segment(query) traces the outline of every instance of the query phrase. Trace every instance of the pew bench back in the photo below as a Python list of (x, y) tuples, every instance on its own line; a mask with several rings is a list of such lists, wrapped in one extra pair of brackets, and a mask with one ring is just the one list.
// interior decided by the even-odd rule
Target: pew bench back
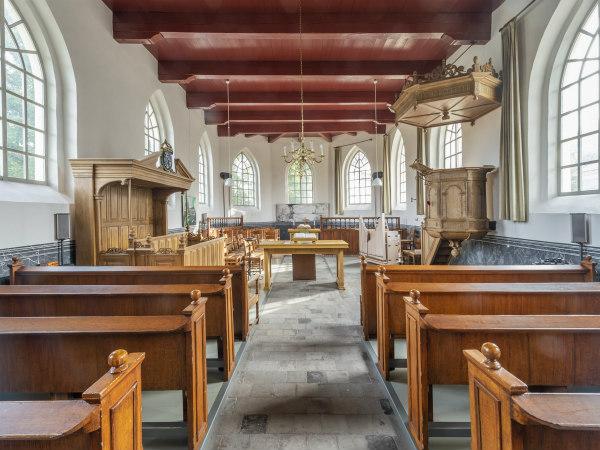
[(522, 266), (509, 265), (499, 266), (476, 266), (454, 265), (445, 266), (427, 265), (394, 265), (380, 266), (368, 265), (363, 257), (361, 267), (361, 321), (366, 339), (375, 336), (377, 332), (376, 275), (382, 266), (390, 282), (459, 283), (510, 283), (543, 282), (549, 283), (560, 282), (590, 282), (595, 280), (595, 264), (590, 258), (586, 259), (579, 265), (544, 265)]
[(16, 285), (153, 285), (176, 284), (212, 284), (219, 283), (227, 269), (232, 276), (232, 290), (234, 325), (235, 336), (245, 340), (249, 331), (249, 297), (248, 281), (245, 264), (237, 266), (191, 266), (187, 267), (151, 266), (128, 266), (124, 267), (90, 266), (36, 267), (23, 266), (13, 267), (11, 274), (11, 284)]

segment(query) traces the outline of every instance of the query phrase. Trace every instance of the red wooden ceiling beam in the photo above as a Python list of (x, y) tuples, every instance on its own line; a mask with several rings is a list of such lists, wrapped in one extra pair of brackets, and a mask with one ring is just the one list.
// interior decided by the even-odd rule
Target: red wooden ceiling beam
[[(462, 43), (474, 42), (481, 44), (489, 41), (491, 34), (491, 12), (473, 13), (416, 13), (391, 11), (384, 13), (303, 13), (303, 29), (306, 34), (320, 34), (324, 35), (341, 34), (437, 34), (436, 39), (445, 34)], [(195, 34), (218, 34), (287, 35), (296, 32), (297, 14), (252, 14), (242, 13), (232, 14), (160, 12), (114, 12), (113, 17), (113, 35), (116, 40), (123, 43), (133, 43), (150, 44), (161, 34), (168, 37), (191, 37)]]
[[(236, 123), (231, 125), (231, 135), (233, 136), (241, 133), (246, 134), (275, 134), (298, 133), (300, 128), (298, 123)], [(361, 131), (374, 133), (374, 124), (367, 122), (310, 122), (305, 124), (304, 128), (306, 133), (334, 133), (338, 132), (342, 133), (346, 132)], [(223, 137), (228, 135), (228, 130), (226, 125), (217, 125), (218, 136)], [(385, 133), (386, 129), (386, 125), (378, 125), (378, 133)]]
[[(253, 111), (230, 111), (230, 120), (232, 123), (255, 122), (298, 122), (302, 119), (300, 110), (295, 111), (257, 110)], [(306, 122), (315, 121), (374, 121), (374, 110), (305, 110), (304, 117)], [(205, 113), (205, 125), (215, 125), (227, 123), (227, 111), (219, 110), (207, 110)], [(381, 123), (395, 123), (395, 115), (386, 108), (378, 110), (378, 121)]]
[(267, 135), (267, 142), (269, 143), (273, 143), (279, 139), (280, 138), (284, 136), (283, 134), (274, 134), (272, 135)]
[[(299, 76), (299, 62), (295, 60), (289, 61), (230, 61), (159, 61), (158, 65), (159, 81), (169, 83), (183, 83), (196, 79), (220, 79), (244, 76), (250, 77), (289, 76)], [(440, 64), (440, 61), (428, 60), (366, 61), (304, 61), (304, 73), (306, 77), (315, 76), (348, 77), (353, 76), (387, 76), (400, 78), (404, 75), (415, 73), (428, 73)]]
[[(304, 93), (305, 105), (324, 105), (331, 104), (342, 105), (373, 104), (373, 91), (310, 91)], [(230, 97), (231, 105), (268, 105), (277, 104), (300, 105), (300, 91), (286, 92), (238, 92), (232, 91)], [(212, 108), (219, 104), (223, 105), (227, 103), (226, 92), (187, 92), (187, 108)], [(394, 103), (396, 96), (395, 92), (378, 91), (378, 103), (383, 107)]]

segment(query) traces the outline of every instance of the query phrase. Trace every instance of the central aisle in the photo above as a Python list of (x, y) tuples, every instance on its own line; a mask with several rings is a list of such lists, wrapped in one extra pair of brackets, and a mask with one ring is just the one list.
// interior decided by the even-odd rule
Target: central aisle
[(392, 450), (401, 448), (393, 426), (391, 402), (371, 360), (363, 348), (359, 323), (360, 266), (357, 258), (346, 258), (347, 291), (338, 291), (335, 287), (335, 278), (330, 266), (335, 266), (335, 258), (317, 257), (317, 282), (291, 282), (291, 259), (289, 255), (273, 265), (274, 282), (263, 309), (260, 324), (254, 327), (243, 357), (229, 386), (204, 449), (295, 449)]

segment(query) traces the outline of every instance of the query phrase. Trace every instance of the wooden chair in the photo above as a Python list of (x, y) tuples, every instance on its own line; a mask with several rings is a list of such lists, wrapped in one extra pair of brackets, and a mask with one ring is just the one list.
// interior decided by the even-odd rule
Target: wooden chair
[(501, 352), (497, 345), (490, 343), (484, 343), (480, 352), (476, 350), (467, 350), (463, 352), (468, 362), (471, 427), (471, 448), (491, 450), (589, 450), (598, 448), (600, 440), (600, 394), (544, 393), (530, 393), (527, 384), (502, 367), (500, 360)]
[[(74, 400), (40, 401), (0, 401), (0, 450), (38, 449), (43, 450), (88, 450), (92, 449), (117, 450), (123, 449), (142, 450), (142, 423), (141, 366), (145, 353), (128, 354), (125, 350), (116, 350), (108, 356), (109, 372), (103, 375), (82, 393), (82, 399)], [(65, 377), (69, 376), (68, 366), (64, 366), (61, 371)]]
[(468, 381), (466, 362), (461, 349), (477, 347), (488, 341), (498, 342), (506, 352), (504, 363), (507, 369), (531, 385), (548, 387), (583, 386), (600, 386), (600, 379), (597, 374), (600, 369), (600, 362), (588, 349), (600, 346), (600, 315), (553, 316), (537, 315), (464, 315), (428, 314), (428, 309), (422, 304), (406, 299), (408, 383), (408, 428), (418, 447), (427, 450), (430, 430), (443, 435), (444, 423), (432, 423), (434, 406), (431, 385), (467, 385)]
[(265, 239), (272, 240), (280, 240), (280, 230), (277, 228), (267, 228), (264, 233)]
[(376, 280), (375, 275), (382, 267), (386, 277), (391, 282), (436, 282), (443, 283), (466, 282), (506, 282), (511, 283), (534, 282), (585, 282), (594, 281), (596, 264), (591, 258), (587, 257), (578, 265), (544, 265), (522, 266), (501, 265), (495, 266), (476, 266), (454, 265), (449, 266), (397, 265), (376, 266), (367, 264), (365, 259), (361, 257), (361, 294), (360, 298), (361, 314), (361, 320), (366, 341), (377, 334), (377, 327)]
[[(0, 392), (15, 393), (45, 393), (56, 394), (85, 392), (91, 379), (95, 379), (102, 375), (105, 356), (111, 348), (126, 348), (138, 351), (143, 349), (145, 353), (145, 362), (142, 370), (144, 390), (180, 390), (184, 392), (184, 415), (187, 419), (188, 449), (195, 450), (200, 447), (207, 430), (206, 368), (205, 331), (205, 299), (197, 299), (178, 315), (156, 316), (115, 316), (109, 317), (91, 316), (69, 317), (20, 317), (0, 318), (0, 364), (5, 370), (0, 371)], [(77, 370), (64, 370), (73, 366)], [(131, 447), (121, 445), (118, 449)]]

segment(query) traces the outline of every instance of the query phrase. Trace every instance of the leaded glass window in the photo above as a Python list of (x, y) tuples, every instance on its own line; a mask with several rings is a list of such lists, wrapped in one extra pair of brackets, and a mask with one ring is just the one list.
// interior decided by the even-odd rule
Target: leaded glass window
[(455, 168), (462, 167), (462, 127), (460, 123), (449, 125), (446, 127), (444, 145), (444, 168)]
[(3, 8), (4, 26), (2, 32), (1, 68), (2, 74), (0, 112), (2, 131), (0, 138), (0, 178), (41, 183), (46, 183), (46, 142), (47, 138), (46, 127), (46, 85), (44, 71), (38, 50), (27, 25), (18, 11), (10, 0), (4, 0), (1, 4)]
[(560, 93), (560, 121), (559, 132), (560, 138), (559, 161), (559, 190), (560, 194), (591, 193), (599, 191), (599, 111), (599, 94), (600, 90), (599, 67), (600, 50), (599, 45), (599, 6), (597, 2), (584, 21), (575, 38), (563, 70)]
[(246, 154), (242, 152), (233, 160), (231, 176), (232, 178), (231, 191), (231, 202), (232, 206), (257, 206), (256, 197), (256, 191), (257, 183), (255, 169), (252, 163)]
[(312, 171), (308, 164), (305, 163), (298, 169), (292, 165), (288, 166), (288, 199), (289, 203), (300, 203), (309, 204), (313, 202), (313, 176)]
[(347, 201), (348, 205), (362, 205), (371, 203), (371, 166), (365, 154), (359, 150), (353, 155), (348, 167), (346, 181)]
[(161, 142), (162, 141), (161, 132), (156, 114), (153, 106), (150, 101), (146, 106), (144, 122), (145, 146), (145, 155), (149, 155), (160, 150)]

